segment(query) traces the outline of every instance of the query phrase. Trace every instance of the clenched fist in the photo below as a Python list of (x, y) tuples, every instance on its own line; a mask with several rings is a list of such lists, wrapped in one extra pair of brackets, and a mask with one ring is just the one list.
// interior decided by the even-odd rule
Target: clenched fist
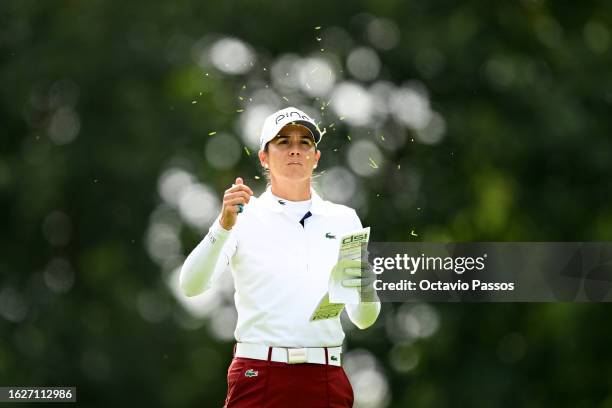
[(242, 211), (243, 206), (249, 202), (253, 193), (251, 189), (243, 183), (243, 178), (237, 177), (234, 185), (225, 191), (223, 198), (223, 203), (220, 224), (225, 230), (230, 230), (236, 223), (238, 214)]

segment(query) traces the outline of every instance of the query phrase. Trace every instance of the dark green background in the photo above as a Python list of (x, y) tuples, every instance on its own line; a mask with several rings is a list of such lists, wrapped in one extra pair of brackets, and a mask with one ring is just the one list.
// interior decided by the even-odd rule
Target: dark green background
[[(373, 241), (603, 241), (612, 239), (612, 154), (610, 109), (612, 104), (610, 3), (526, 0), (518, 2), (426, 2), (385, 0), (348, 2), (194, 1), (7, 1), (0, 2), (0, 249), (0, 308), (27, 308), (23, 319), (0, 318), (0, 385), (76, 385), (81, 406), (220, 406), (225, 394), (225, 370), (231, 358), (231, 342), (216, 341), (205, 324), (195, 331), (181, 328), (174, 317), (187, 315), (165, 284), (166, 275), (149, 257), (144, 242), (150, 214), (160, 202), (157, 181), (173, 156), (190, 157), (194, 174), (220, 194), (240, 174), (261, 192), (265, 181), (251, 178), (260, 171), (254, 156), (244, 155), (235, 168), (220, 172), (207, 164), (203, 152), (211, 130), (232, 131), (237, 114), (236, 97), (245, 78), (210, 70), (207, 78), (189, 55), (191, 43), (206, 35), (234, 36), (252, 45), (259, 57), (257, 71), (284, 53), (308, 54), (319, 50), (314, 26), (344, 28), (358, 45), (367, 45), (361, 13), (393, 19), (400, 30), (400, 43), (392, 49), (378, 52), (383, 68), (380, 77), (398, 85), (407, 80), (419, 80), (428, 88), (433, 108), (446, 119), (447, 129), (442, 143), (432, 146), (412, 142), (385, 157), (388, 164), (372, 177), (359, 181), (370, 209), (361, 221), (373, 227)], [(441, 326), (432, 337), (415, 341), (409, 348), (420, 355), (418, 367), (407, 373), (394, 372), (387, 355), (393, 342), (385, 326), (399, 304), (385, 304), (377, 324), (366, 331), (349, 333), (347, 348), (365, 348), (377, 357), (390, 386), (389, 407), (612, 407), (612, 328), (608, 304), (553, 304), (434, 304)], [(73, 142), (57, 146), (48, 136), (49, 123), (58, 108), (69, 101), (78, 115), (81, 129)], [(45, 285), (43, 272), (51, 259), (67, 259), (74, 271), (74, 285), (65, 293), (55, 293)], [(423, 175), (417, 203), (401, 209), (390, 200), (407, 186), (395, 164), (416, 168)], [(53, 246), (43, 234), (44, 219), (55, 210), (70, 217), (70, 240)], [(168, 308), (167, 317), (154, 324), (142, 318), (135, 300), (143, 290)], [(325, 139), (321, 169), (336, 161), (331, 146), (346, 146), (348, 127), (339, 127)], [(493, 58), (515, 67), (509, 81), (489, 81), (483, 67)], [(418, 68), (414, 57), (432, 47), (444, 56), (443, 66), (431, 71)], [(186, 226), (181, 233), (184, 254), (198, 242), (202, 232)], [(55, 84), (76, 84), (77, 95), (73, 101), (53, 94)], [(172, 59), (166, 57), (170, 39), (179, 34), (189, 41)], [(518, 337), (519, 351), (514, 358), (500, 358), (501, 350)], [(598, 38), (589, 40), (584, 28), (591, 22), (601, 27)], [(329, 50), (345, 61), (344, 51)]]

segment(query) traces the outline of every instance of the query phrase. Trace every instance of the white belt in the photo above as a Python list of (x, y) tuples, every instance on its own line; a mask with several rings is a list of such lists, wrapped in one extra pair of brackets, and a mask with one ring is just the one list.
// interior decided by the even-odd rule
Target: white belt
[[(327, 364), (337, 366), (341, 366), (341, 357), (342, 347), (300, 348), (294, 348), (272, 347), (271, 361), (280, 362), (291, 364), (307, 363), (322, 364), (326, 364), (326, 358), (325, 351), (327, 348)], [(240, 357), (261, 360), (268, 360), (269, 346), (256, 344), (244, 343), (236, 343), (235, 357)]]

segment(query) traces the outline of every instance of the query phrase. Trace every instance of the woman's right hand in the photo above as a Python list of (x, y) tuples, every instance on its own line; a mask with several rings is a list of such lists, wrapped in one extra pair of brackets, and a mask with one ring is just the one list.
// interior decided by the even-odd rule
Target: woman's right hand
[(249, 202), (253, 193), (251, 189), (243, 183), (243, 178), (237, 177), (234, 185), (225, 191), (223, 198), (223, 203), (220, 224), (225, 230), (230, 230), (236, 223), (238, 215), (242, 210), (241, 208)]

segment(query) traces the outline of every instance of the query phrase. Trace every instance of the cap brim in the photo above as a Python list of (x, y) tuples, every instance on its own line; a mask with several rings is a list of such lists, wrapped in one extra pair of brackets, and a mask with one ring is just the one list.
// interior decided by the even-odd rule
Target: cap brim
[(296, 120), (298, 121), (293, 121), (284, 125), (283, 127), (289, 124), (295, 123), (303, 126), (309, 129), (313, 136), (315, 143), (319, 143), (321, 139), (321, 135), (319, 130), (315, 125), (308, 121)]
[(263, 150), (266, 144), (277, 136), (281, 129), (288, 125), (294, 124), (303, 126), (307, 128), (311, 133), (314, 139), (315, 144), (319, 143), (322, 137), (321, 133), (317, 126), (313, 123), (309, 121), (305, 120), (292, 120), (280, 124), (276, 126), (270, 131), (269, 135), (266, 139), (261, 141), (261, 146), (259, 147)]

